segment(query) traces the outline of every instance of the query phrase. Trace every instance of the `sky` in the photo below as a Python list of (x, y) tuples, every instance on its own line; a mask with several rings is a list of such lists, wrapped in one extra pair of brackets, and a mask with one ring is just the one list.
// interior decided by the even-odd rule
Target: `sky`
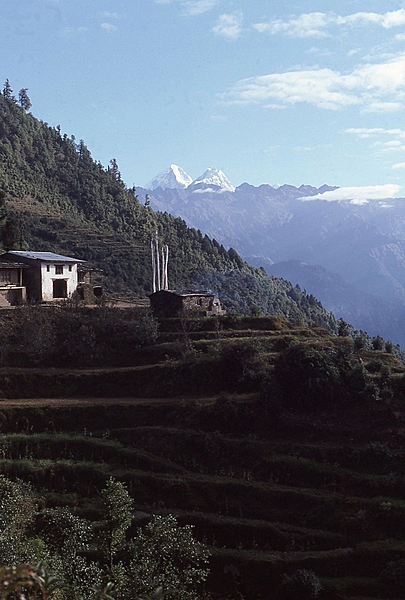
[(126, 185), (143, 186), (172, 163), (181, 166), (194, 180), (209, 167), (221, 169), (235, 186), (245, 182), (252, 184), (328, 185), (354, 189), (359, 199), (363, 193), (376, 196), (405, 195), (405, 2), (374, 0), (300, 0), (282, 3), (269, 0), (0, 0), (0, 86), (8, 78), (16, 96), (20, 88), (28, 88), (32, 115), (85, 142), (92, 155), (105, 166), (115, 157)]

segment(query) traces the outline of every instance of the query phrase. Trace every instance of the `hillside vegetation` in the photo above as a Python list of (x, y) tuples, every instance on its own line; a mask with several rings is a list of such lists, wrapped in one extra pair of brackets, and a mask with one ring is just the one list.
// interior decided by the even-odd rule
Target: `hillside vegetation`
[(107, 169), (93, 159), (83, 140), (79, 142), (29, 114), (12, 99), (0, 94), (0, 189), (5, 196), (8, 215), (3, 228), (3, 246), (7, 249), (26, 249), (41, 251), (53, 251), (76, 256), (104, 270), (104, 287), (115, 296), (132, 296), (151, 292), (152, 279), (150, 253), (150, 241), (157, 230), (161, 244), (168, 244), (170, 250), (169, 267), (169, 286), (173, 289), (193, 287), (212, 288), (219, 293), (228, 309), (248, 313), (252, 310), (259, 310), (266, 314), (283, 314), (293, 320), (301, 320), (308, 325), (315, 322), (336, 330), (336, 321), (313, 296), (308, 296), (281, 279), (267, 276), (263, 270), (253, 268), (243, 262), (234, 249), (229, 251), (197, 230), (188, 228), (185, 222), (166, 213), (154, 212), (148, 205), (147, 199), (140, 201), (134, 188), (128, 189), (122, 180), (117, 163), (113, 158)]
[[(0, 312), (0, 564), (43, 561), (43, 565), (65, 581), (58, 597), (68, 600), (79, 598), (133, 600), (133, 582), (152, 595), (155, 587), (143, 587), (142, 568), (133, 559), (145, 540), (138, 526), (153, 527), (161, 522), (194, 525), (195, 538), (211, 552), (205, 590), (191, 583), (205, 581), (205, 567), (188, 585), (187, 591), (169, 593), (178, 600), (200, 597), (281, 600), (325, 600), (395, 598), (402, 596), (405, 582), (405, 509), (404, 496), (405, 370), (400, 349), (378, 337), (372, 339), (326, 312), (318, 301), (287, 282), (250, 267), (235, 253), (167, 214), (155, 212), (124, 184), (114, 158), (106, 169), (92, 159), (87, 147), (35, 118), (4, 93), (0, 95), (0, 173), (2, 240), (4, 248), (50, 250), (82, 257), (105, 271), (105, 285), (113, 295), (143, 295), (151, 290), (150, 240), (157, 230), (160, 241), (170, 246), (169, 283), (172, 288), (197, 286), (216, 290), (229, 310), (227, 317), (207, 319), (185, 317), (157, 321), (146, 307), (121, 310), (107, 303), (90, 309), (73, 302), (58, 306), (22, 306)], [(173, 537), (179, 567), (199, 548), (188, 538), (190, 551)], [(117, 492), (117, 513), (106, 515), (105, 501)], [(154, 543), (161, 573), (165, 545)], [(93, 583), (107, 586), (106, 573), (117, 588), (94, 589)], [(0, 572), (0, 593), (5, 580)]]
[[(288, 599), (286, 580), (313, 572), (323, 587), (320, 598), (363, 598), (398, 597), (403, 584), (405, 517), (403, 465), (405, 421), (404, 398), (404, 366), (389, 352), (378, 350), (343, 336), (333, 336), (324, 328), (297, 326), (280, 317), (163, 320), (158, 326), (148, 314), (102, 308), (80, 313), (84, 337), (103, 325), (113, 331), (110, 341), (82, 368), (74, 367), (77, 358), (62, 345), (63, 321), (71, 332), (78, 309), (63, 308), (60, 318), (53, 316), (48, 338), (58, 340), (53, 354), (42, 355), (44, 369), (25, 341), (12, 335), (3, 349), (4, 366), (0, 373), (1, 471), (8, 477), (29, 482), (43, 498), (45, 508), (65, 506), (76, 515), (90, 520), (96, 537), (103, 517), (100, 491), (111, 477), (126, 484), (135, 502), (134, 527), (147, 524), (151, 514), (176, 515), (180, 524), (194, 524), (196, 538), (207, 545), (211, 553), (207, 589), (214, 597)], [(34, 306), (13, 311), (17, 324), (23, 319), (25, 326), (39, 318)], [(143, 327), (130, 326), (124, 346), (113, 351), (122, 319), (128, 324), (143, 323)], [(110, 357), (117, 355), (127, 357), (119, 367)], [(40, 515), (33, 529), (42, 536)], [(81, 352), (81, 339), (75, 336), (74, 347)]]

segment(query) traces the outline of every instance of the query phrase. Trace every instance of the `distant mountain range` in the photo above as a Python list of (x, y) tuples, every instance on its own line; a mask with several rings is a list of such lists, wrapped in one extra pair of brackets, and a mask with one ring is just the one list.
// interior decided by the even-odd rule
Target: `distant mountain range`
[[(359, 328), (373, 335), (379, 334), (405, 346), (405, 198), (374, 200), (359, 205), (350, 201), (327, 201), (319, 199), (319, 195), (338, 188), (325, 185), (318, 188), (307, 185), (297, 187), (289, 185), (273, 186), (266, 184), (256, 187), (245, 183), (235, 188), (221, 170), (209, 169), (194, 181), (178, 167), (172, 165), (170, 169), (153, 180), (154, 185), (148, 189), (138, 188), (138, 194), (148, 193), (152, 208), (182, 217), (187, 223), (214, 238), (226, 247), (233, 247), (252, 265), (264, 267), (268, 273), (287, 279), (319, 298), (325, 307)], [(185, 184), (180, 188), (180, 179)]]

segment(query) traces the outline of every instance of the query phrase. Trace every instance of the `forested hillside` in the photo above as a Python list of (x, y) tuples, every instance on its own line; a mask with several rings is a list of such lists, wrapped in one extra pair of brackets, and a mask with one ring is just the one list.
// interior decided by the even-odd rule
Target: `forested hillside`
[(22, 106), (17, 103), (9, 89), (4, 89), (0, 97), (0, 189), (3, 193), (8, 216), (3, 215), (3, 249), (49, 250), (77, 256), (104, 270), (104, 288), (116, 295), (143, 295), (151, 292), (150, 240), (157, 230), (161, 242), (170, 246), (169, 283), (170, 288), (209, 287), (217, 291), (228, 309), (245, 313), (261, 311), (265, 314), (283, 314), (292, 320), (301, 320), (307, 324), (315, 322), (334, 330), (337, 326), (334, 317), (327, 313), (313, 296), (308, 296), (281, 279), (267, 276), (264, 270), (249, 267), (232, 248), (228, 251), (216, 241), (202, 235), (200, 231), (188, 228), (184, 221), (165, 213), (154, 212), (149, 206), (147, 197), (139, 199), (134, 188), (128, 188), (123, 181), (116, 160), (112, 159), (107, 169), (93, 159), (83, 140), (77, 141), (26, 112), (29, 102)]

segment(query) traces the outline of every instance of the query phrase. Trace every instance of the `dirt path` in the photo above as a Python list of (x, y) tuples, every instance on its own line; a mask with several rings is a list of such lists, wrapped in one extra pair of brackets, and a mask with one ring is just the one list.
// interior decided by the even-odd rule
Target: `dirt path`
[[(197, 400), (194, 398), (189, 399), (175, 398), (164, 399), (154, 398), (36, 398), (32, 399), (0, 399), (0, 408), (25, 407), (74, 407), (98, 405), (143, 405), (176, 404), (183, 402), (193, 403)], [(215, 402), (216, 398), (204, 398), (197, 401), (209, 404)]]
[[(182, 397), (166, 398), (101, 398), (97, 397), (79, 398), (41, 398), (19, 399), (12, 399), (0, 398), (0, 408), (46, 407), (59, 408), (75, 407), (117, 405), (174, 405), (182, 403), (193, 404), (196, 402), (209, 405), (214, 403), (218, 400), (218, 396), (213, 397), (196, 397), (186, 398)], [(257, 396), (250, 394), (245, 394), (231, 397), (236, 401), (253, 401)]]

